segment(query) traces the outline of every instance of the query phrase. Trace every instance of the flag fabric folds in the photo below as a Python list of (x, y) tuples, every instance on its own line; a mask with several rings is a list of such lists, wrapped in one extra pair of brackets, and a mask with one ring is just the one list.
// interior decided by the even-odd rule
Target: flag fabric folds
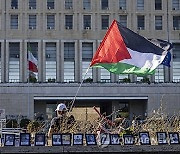
[(169, 47), (170, 49), (170, 44), (168, 44), (162, 48), (162, 47), (158, 46), (147, 39), (135, 33), (126, 27), (125, 27), (115, 20), (112, 23), (99, 47), (98, 48), (91, 62), (90, 66), (93, 67), (99, 67), (107, 69), (109, 72), (117, 74), (135, 74), (139, 76), (150, 75), (155, 73), (155, 69), (162, 63), (167, 54)]
[(28, 62), (29, 68), (28, 66), (29, 71), (34, 72), (38, 72), (38, 66), (37, 68), (38, 64), (38, 61), (37, 60), (29, 50), (28, 53)]

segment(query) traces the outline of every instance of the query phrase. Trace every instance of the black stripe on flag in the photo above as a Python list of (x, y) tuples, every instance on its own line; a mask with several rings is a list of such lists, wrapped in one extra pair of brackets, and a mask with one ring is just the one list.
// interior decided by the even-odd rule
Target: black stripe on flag
[(117, 22), (120, 33), (123, 38), (125, 44), (127, 48), (130, 48), (132, 50), (143, 53), (153, 53), (157, 55), (162, 55), (163, 49), (155, 45), (143, 37), (132, 31), (118, 22)]

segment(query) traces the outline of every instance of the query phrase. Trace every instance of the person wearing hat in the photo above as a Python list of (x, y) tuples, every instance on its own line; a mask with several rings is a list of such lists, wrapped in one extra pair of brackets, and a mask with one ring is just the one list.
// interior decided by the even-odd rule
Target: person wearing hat
[(57, 106), (56, 110), (57, 116), (52, 119), (50, 125), (50, 127), (48, 133), (48, 137), (52, 137), (50, 136), (54, 133), (65, 133), (61, 131), (63, 131), (63, 128), (67, 133), (68, 129), (67, 131), (68, 127), (69, 129), (68, 125), (72, 125), (75, 121), (74, 116), (72, 115), (68, 117), (67, 114), (68, 109), (67, 108), (65, 104), (61, 103)]

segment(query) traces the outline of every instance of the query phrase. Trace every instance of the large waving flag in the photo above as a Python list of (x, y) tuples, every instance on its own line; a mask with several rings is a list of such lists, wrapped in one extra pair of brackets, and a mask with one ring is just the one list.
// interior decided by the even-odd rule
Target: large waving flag
[(38, 61), (37, 60), (29, 50), (28, 53), (28, 62), (29, 68), (28, 66), (29, 71), (34, 72), (38, 72), (38, 66), (37, 68), (38, 64)]
[(155, 69), (161, 64), (166, 56), (167, 53), (170, 46), (168, 43), (167, 47), (163, 47), (165, 48), (160, 47), (143, 37), (135, 33), (129, 29), (125, 27), (115, 20), (114, 20), (111, 25), (106, 34), (103, 40), (97, 50), (91, 62), (90, 66), (96, 67), (100, 67), (104, 68), (113, 73), (118, 74), (135, 74), (141, 76), (153, 74), (155, 73)]

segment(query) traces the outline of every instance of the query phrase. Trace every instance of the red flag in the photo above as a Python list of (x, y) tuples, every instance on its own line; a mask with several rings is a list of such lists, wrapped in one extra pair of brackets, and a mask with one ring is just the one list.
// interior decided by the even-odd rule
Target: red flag
[(37, 60), (29, 50), (28, 52), (28, 59), (29, 67), (29, 71), (36, 72), (38, 72), (38, 67), (37, 69), (38, 63), (38, 61)]

